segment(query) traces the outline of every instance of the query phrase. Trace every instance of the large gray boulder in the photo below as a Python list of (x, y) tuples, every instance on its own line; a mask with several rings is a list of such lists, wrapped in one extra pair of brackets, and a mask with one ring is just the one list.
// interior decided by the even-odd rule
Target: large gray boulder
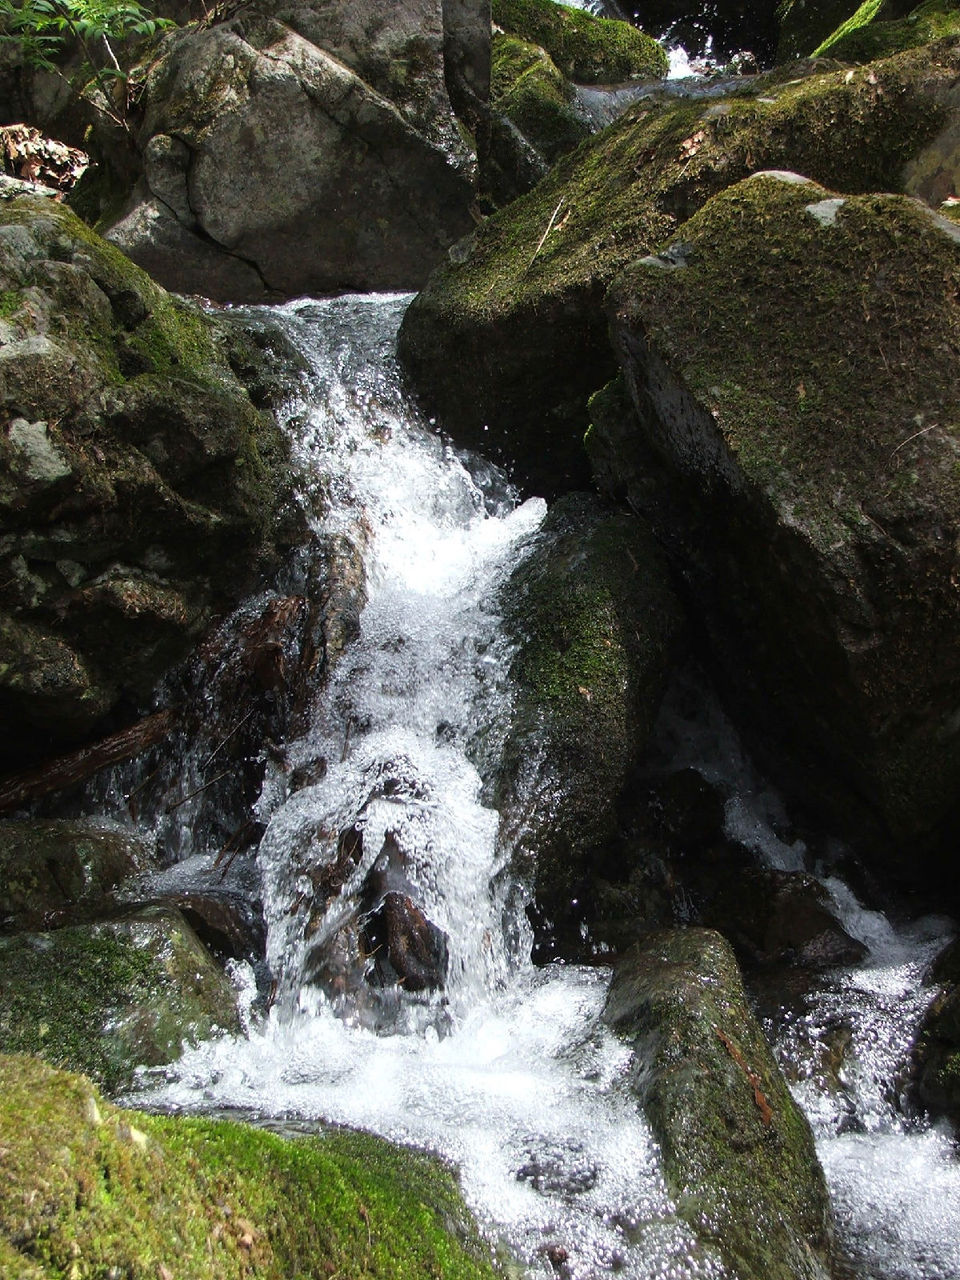
[(484, 42), (476, 19), (485, 6), (442, 6), (439, 0), (405, 0), (385, 13), (349, 0), (327, 5), (265, 3), (248, 6), (224, 24), (172, 32), (152, 59), (143, 92), (143, 117), (135, 138), (143, 173), (120, 216), (112, 214), (109, 238), (168, 287), (227, 300), (254, 300), (337, 290), (418, 287), (449, 245), (469, 228), (476, 158), (452, 107), (444, 70), (449, 66), (454, 96), (466, 103), (472, 92), (483, 93), (489, 73), (489, 28)]

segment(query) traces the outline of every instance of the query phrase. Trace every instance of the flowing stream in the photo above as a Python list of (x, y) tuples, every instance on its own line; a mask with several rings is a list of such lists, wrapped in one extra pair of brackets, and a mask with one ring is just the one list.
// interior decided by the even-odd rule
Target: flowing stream
[[(530, 1275), (585, 1280), (614, 1273), (646, 1280), (715, 1280), (729, 1274), (677, 1218), (662, 1179), (657, 1148), (628, 1086), (629, 1050), (599, 1023), (609, 973), (601, 967), (532, 966), (523, 891), (512, 879), (489, 788), (510, 717), (510, 648), (499, 628), (498, 589), (529, 550), (546, 508), (538, 498), (520, 504), (502, 474), (440, 441), (404, 399), (392, 353), (406, 298), (386, 296), (296, 302), (269, 312), (304, 355), (311, 370), (289, 416), (306, 503), (320, 485), (327, 513), (312, 516), (317, 537), (333, 535), (365, 544), (367, 600), (359, 638), (349, 646), (294, 735), (271, 751), (255, 815), (263, 831), (251, 873), (264, 903), (272, 994), (268, 1013), (257, 1012), (255, 975), (244, 965), (235, 970), (247, 1001), (247, 1034), (201, 1044), (165, 1070), (144, 1075), (137, 1100), (149, 1105), (358, 1126), (439, 1152), (459, 1167), (465, 1196), (491, 1240), (503, 1243)], [(948, 1137), (901, 1116), (895, 1096), (912, 1029), (931, 993), (919, 988), (920, 973), (947, 935), (947, 922), (930, 920), (900, 931), (860, 907), (844, 884), (829, 881), (846, 926), (871, 947), (865, 967), (833, 974), (801, 1007), (782, 1009), (768, 1025), (818, 1136), (845, 1243), (863, 1280), (928, 1280), (960, 1274), (960, 1175)], [(802, 864), (806, 851), (777, 840), (767, 796), (719, 715), (703, 730), (676, 733), (677, 765), (693, 764), (726, 789), (729, 831), (780, 866)], [(374, 987), (345, 958), (362, 944), (364, 888), (372, 879), (410, 907), (444, 982)], [(162, 836), (179, 861), (156, 882), (202, 883), (213, 875), (218, 848), (206, 844), (194, 807), (181, 807)], [(849, 1051), (833, 1074), (823, 1069), (823, 1045), (843, 1034)], [(336, 880), (336, 894), (319, 890), (317, 867)]]

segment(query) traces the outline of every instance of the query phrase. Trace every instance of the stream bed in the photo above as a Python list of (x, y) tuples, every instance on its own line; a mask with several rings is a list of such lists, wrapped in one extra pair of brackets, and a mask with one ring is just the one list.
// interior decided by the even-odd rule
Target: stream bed
[[(406, 297), (365, 295), (249, 312), (249, 323), (279, 323), (306, 359), (310, 373), (290, 409), (290, 428), (306, 497), (321, 482), (326, 502), (310, 506), (316, 534), (363, 542), (367, 593), (359, 630), (288, 740), (264, 746), (265, 770), (253, 817), (263, 834), (244, 874), (265, 907), (267, 978), (241, 963), (233, 968), (246, 1010), (246, 1033), (199, 1045), (169, 1067), (142, 1075), (135, 1102), (152, 1107), (238, 1114), (251, 1120), (348, 1124), (439, 1152), (459, 1167), (466, 1198), (486, 1234), (521, 1262), (530, 1276), (587, 1280), (614, 1274), (651, 1280), (718, 1280), (729, 1273), (677, 1217), (661, 1175), (659, 1153), (628, 1084), (630, 1050), (599, 1023), (610, 972), (602, 966), (532, 965), (524, 888), (512, 879), (489, 787), (509, 723), (511, 650), (498, 625), (497, 590), (529, 550), (547, 508), (539, 498), (520, 502), (505, 475), (437, 438), (405, 399), (392, 352)], [(960, 1275), (960, 1168), (950, 1136), (901, 1112), (899, 1083), (914, 1028), (932, 994), (919, 980), (950, 932), (950, 921), (931, 919), (897, 927), (861, 906), (844, 883), (827, 879), (845, 928), (870, 949), (862, 967), (827, 974), (817, 990), (769, 1015), (766, 1028), (815, 1131), (834, 1200), (842, 1243), (862, 1280), (933, 1280)], [(445, 973), (441, 988), (371, 988), (343, 959), (363, 927), (363, 893), (371, 878), (415, 903), (440, 936), (433, 958)], [(677, 734), (677, 753), (726, 791), (728, 833), (785, 869), (804, 864), (805, 850), (780, 843), (768, 814), (769, 797), (717, 712), (710, 729)], [(156, 836), (177, 858), (152, 887), (202, 885), (222, 876), (219, 845), (206, 840), (199, 799), (157, 819)], [(320, 896), (311, 869), (336, 862), (344, 831), (355, 833), (337, 895)], [(118, 774), (112, 799), (123, 821), (132, 779)], [(841, 1037), (847, 1047), (840, 1064), (825, 1070), (823, 1046)], [(197, 763), (184, 757), (174, 769), (189, 778)]]

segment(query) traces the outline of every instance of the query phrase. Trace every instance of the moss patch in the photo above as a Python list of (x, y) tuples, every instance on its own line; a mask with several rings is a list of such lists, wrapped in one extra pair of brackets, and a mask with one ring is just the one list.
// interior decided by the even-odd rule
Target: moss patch
[(184, 1040), (197, 1041), (218, 1029), (238, 1030), (234, 993), (178, 911), (155, 909), (111, 923), (67, 928), (44, 934), (20, 934), (0, 940), (0, 1051), (36, 1053), (51, 1064), (85, 1072), (111, 1092), (130, 1084), (135, 1066), (164, 1064), (179, 1055)]
[(572, 89), (547, 53), (537, 46), (507, 35), (495, 35), (493, 44), (491, 103), (494, 107), (512, 123), (550, 164), (588, 137), (589, 128), (571, 107)]
[(634, 77), (660, 78), (667, 74), (668, 62), (666, 54), (656, 41), (625, 22), (594, 17), (585, 11), (544, 0), (493, 0), (492, 11), (494, 21), (510, 33), (544, 48), (563, 74), (571, 80), (584, 84), (615, 83)]
[(477, 1280), (494, 1276), (449, 1171), (433, 1159), (361, 1134), (335, 1133), (319, 1138), (286, 1139), (238, 1124), (119, 1111), (100, 1100), (86, 1079), (58, 1073), (26, 1057), (1, 1057), (0, 1062), (0, 1144), (4, 1151), (4, 1176), (0, 1184), (0, 1256), (22, 1260), (22, 1268), (9, 1274), (80, 1280), (117, 1274), (136, 1280), (176, 1274), (200, 1280), (275, 1280), (295, 1276), (349, 1276), (353, 1280)]
[(949, 0), (928, 0), (904, 17), (892, 16), (890, 11), (893, 6), (883, 0), (866, 0), (856, 12), (814, 50), (813, 56), (829, 56), (852, 62), (866, 62), (957, 35), (960, 30), (960, 5)]

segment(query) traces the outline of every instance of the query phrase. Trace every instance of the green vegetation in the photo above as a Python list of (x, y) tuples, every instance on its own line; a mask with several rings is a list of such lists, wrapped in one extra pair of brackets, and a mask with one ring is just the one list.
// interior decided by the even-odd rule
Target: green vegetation
[(828, 56), (852, 62), (866, 62), (909, 49), (930, 44), (939, 39), (957, 35), (960, 30), (960, 4), (955, 0), (927, 0), (904, 18), (888, 18), (889, 5), (883, 0), (866, 0), (855, 13), (815, 49), (813, 56)]
[(60, 1280), (99, 1280), (120, 1274), (128, 1280), (156, 1280), (174, 1276), (200, 1280), (284, 1280), (324, 1276), (366, 1280), (491, 1280), (494, 1274), (450, 1172), (436, 1160), (359, 1133), (335, 1132), (320, 1137), (287, 1139), (240, 1124), (121, 1111), (103, 1102), (86, 1079), (57, 1072), (28, 1057), (0, 1057), (0, 1143), (5, 1167), (0, 1185), (0, 1271), (5, 1275)]
[(136, 0), (0, 0), (0, 46), (12, 47), (23, 64), (62, 76), (60, 66), (73, 48), (79, 49), (84, 59), (81, 91), (94, 108), (119, 126), (127, 130), (128, 90), (128, 70), (121, 66), (117, 51), (123, 51), (126, 42), (141, 40), (172, 24), (169, 20), (156, 18)]
[(566, 78), (582, 84), (615, 83), (631, 78), (661, 78), (667, 73), (668, 61), (665, 52), (656, 41), (625, 22), (596, 18), (586, 12), (546, 0), (493, 0), (492, 10), (494, 22), (511, 34), (542, 47)]
[(491, 101), (496, 110), (509, 119), (550, 164), (588, 137), (588, 127), (571, 107), (572, 89), (544, 49), (512, 36), (498, 34), (493, 39)]
[(234, 995), (230, 986), (178, 912), (155, 909), (119, 921), (58, 929), (52, 933), (20, 934), (0, 939), (0, 1051), (37, 1054), (53, 1065), (85, 1072), (111, 1093), (130, 1084), (135, 1066), (164, 1064), (179, 1055), (184, 1039), (195, 1041), (213, 1034), (216, 1029), (238, 1030)]

